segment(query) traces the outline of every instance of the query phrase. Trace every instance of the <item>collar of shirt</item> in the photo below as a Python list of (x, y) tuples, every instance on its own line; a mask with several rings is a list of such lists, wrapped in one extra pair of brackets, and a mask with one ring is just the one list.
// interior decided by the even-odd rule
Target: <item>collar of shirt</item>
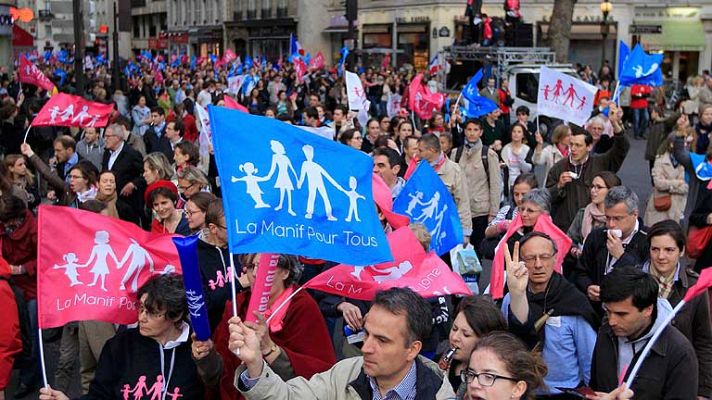
[(412, 362), (411, 367), (402, 381), (390, 390), (383, 397), (381, 394), (376, 379), (372, 377), (368, 377), (369, 383), (373, 393), (373, 400), (410, 400), (415, 398), (416, 390), (416, 363)]
[(123, 141), (121, 141), (118, 148), (115, 150), (110, 150), (110, 154), (113, 155), (117, 154), (121, 152), (124, 146), (125, 142)]
[(72, 167), (78, 163), (78, 153), (75, 152), (70, 159), (68, 159), (65, 163), (64, 168), (64, 172), (67, 173)]

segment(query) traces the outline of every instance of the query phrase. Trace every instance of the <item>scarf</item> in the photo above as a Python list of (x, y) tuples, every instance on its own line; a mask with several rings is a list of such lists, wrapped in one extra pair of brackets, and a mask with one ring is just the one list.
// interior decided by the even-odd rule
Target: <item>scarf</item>
[[(282, 330), (283, 326), (283, 321), (292, 299), (290, 297), (294, 291), (294, 287), (289, 287), (284, 290), (275, 300), (272, 305), (264, 312), (265, 319), (269, 318), (273, 314), (272, 307), (276, 308), (282, 306), (280, 310), (276, 313), (274, 317), (269, 323), (269, 328), (270, 332), (278, 332)], [(284, 306), (281, 305), (286, 302)]]
[(83, 192), (79, 193), (80, 192), (76, 193), (78, 203), (83, 203), (87, 201), (88, 200), (95, 199), (95, 198), (97, 194), (97, 188), (93, 186), (87, 190)]
[(593, 228), (605, 225), (606, 219), (605, 214), (598, 209), (593, 203), (589, 203), (585, 208), (583, 217), (582, 226), (582, 236), (584, 240), (585, 240), (592, 230)]
[(527, 290), (527, 298), (531, 313), (537, 320), (547, 312), (551, 311), (550, 316), (581, 316), (591, 325), (594, 330), (598, 329), (600, 322), (593, 308), (586, 297), (580, 295), (580, 292), (559, 273), (553, 273), (544, 291), (539, 293), (533, 293)]
[(568, 146), (557, 144), (556, 146), (558, 150), (559, 150), (563, 157), (564, 158), (568, 158), (569, 156), (569, 146)]
[(116, 192), (109, 196), (103, 194), (103, 193), (99, 192), (96, 196), (96, 200), (103, 202), (107, 207), (107, 214), (112, 217), (119, 218), (119, 214), (116, 205), (117, 200), (117, 196)]
[(659, 296), (657, 297), (668, 299), (671, 293), (673, 288), (675, 275), (674, 269), (669, 276), (663, 276), (651, 263), (649, 267), (649, 274), (656, 279), (659, 285)]

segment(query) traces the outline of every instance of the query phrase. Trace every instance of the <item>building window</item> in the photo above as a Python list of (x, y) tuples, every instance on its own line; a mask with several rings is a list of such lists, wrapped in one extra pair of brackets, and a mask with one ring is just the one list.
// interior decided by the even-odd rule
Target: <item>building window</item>
[(392, 48), (392, 36), (391, 25), (365, 25), (363, 28), (363, 43), (362, 45), (364, 49), (383, 48)]
[(136, 16), (135, 16), (132, 18), (133, 36), (137, 38), (140, 37), (141, 37), (140, 30), (140, 17)]
[(409, 24), (407, 25), (398, 25), (397, 30), (398, 34), (397, 45), (398, 50), (404, 50), (397, 57), (399, 66), (405, 63), (411, 63), (418, 70), (423, 70), (427, 69), (429, 61), (429, 51), (430, 43), (429, 26), (426, 24)]

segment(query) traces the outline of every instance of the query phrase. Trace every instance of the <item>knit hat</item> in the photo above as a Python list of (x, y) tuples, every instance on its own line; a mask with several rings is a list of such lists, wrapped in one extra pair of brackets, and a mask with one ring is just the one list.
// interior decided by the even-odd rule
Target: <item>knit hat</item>
[(178, 197), (178, 191), (176, 186), (171, 181), (165, 180), (158, 180), (147, 187), (144, 193), (144, 199), (146, 204), (149, 204), (151, 196), (151, 194), (155, 189), (160, 188), (164, 188), (168, 189), (172, 192)]

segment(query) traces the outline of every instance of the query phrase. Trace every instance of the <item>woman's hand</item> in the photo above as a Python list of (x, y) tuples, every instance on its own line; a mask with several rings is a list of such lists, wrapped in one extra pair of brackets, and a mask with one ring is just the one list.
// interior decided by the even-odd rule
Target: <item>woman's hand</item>
[(69, 400), (69, 397), (64, 394), (63, 392), (56, 390), (51, 389), (51, 387), (40, 388), (39, 394), (40, 393), (39, 400)]
[(207, 341), (198, 341), (194, 332), (191, 336), (192, 340), (191, 347), (194, 360), (200, 360), (206, 357), (210, 353), (214, 346), (212, 340), (208, 339)]

